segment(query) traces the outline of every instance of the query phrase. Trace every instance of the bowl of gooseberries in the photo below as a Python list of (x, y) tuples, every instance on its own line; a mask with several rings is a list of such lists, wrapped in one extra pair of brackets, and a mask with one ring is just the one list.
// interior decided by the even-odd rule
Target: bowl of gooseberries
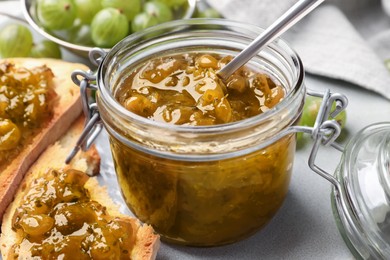
[(154, 25), (177, 19), (187, 19), (192, 17), (196, 8), (196, 0), (22, 0), (21, 2), (24, 15), (31, 27), (44, 37), (56, 43), (74, 53), (83, 57), (87, 57), (90, 50), (95, 47), (98, 47), (108, 51), (118, 42), (130, 34), (143, 30)]

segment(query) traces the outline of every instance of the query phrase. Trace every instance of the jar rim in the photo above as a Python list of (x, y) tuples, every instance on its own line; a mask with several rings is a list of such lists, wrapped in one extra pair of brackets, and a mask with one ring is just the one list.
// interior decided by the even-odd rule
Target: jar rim
[(294, 85), (284, 98), (284, 99), (271, 109), (263, 113), (246, 119), (224, 124), (202, 126), (180, 125), (175, 125), (152, 120), (138, 115), (126, 109), (116, 100), (111, 91), (104, 87), (104, 77), (106, 73), (105, 68), (114, 60), (116, 56), (124, 47), (129, 45), (133, 42), (147, 37), (160, 30), (165, 30), (175, 28), (174, 32), (186, 26), (219, 26), (240, 28), (253, 34), (252, 39), (261, 33), (263, 29), (252, 24), (239, 22), (226, 19), (214, 18), (196, 18), (188, 19), (176, 20), (157, 25), (140, 32), (132, 34), (125, 38), (112, 48), (103, 59), (100, 64), (97, 71), (98, 89), (103, 99), (123, 118), (130, 118), (140, 124), (166, 129), (170, 131), (185, 132), (190, 133), (195, 131), (198, 133), (213, 133), (223, 131), (233, 131), (240, 128), (258, 124), (260, 122), (271, 118), (281, 110), (285, 109), (293, 99), (296, 93), (299, 93), (304, 84), (304, 68), (301, 60), (298, 54), (290, 46), (285, 40), (278, 38), (264, 49), (271, 49), (275, 50), (275, 46), (281, 47), (289, 56), (292, 60), (297, 71), (297, 76), (295, 80)]

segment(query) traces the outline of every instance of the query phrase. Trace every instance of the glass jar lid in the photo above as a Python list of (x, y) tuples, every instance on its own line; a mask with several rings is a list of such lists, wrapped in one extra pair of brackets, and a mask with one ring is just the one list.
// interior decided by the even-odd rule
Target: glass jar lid
[(339, 185), (334, 187), (333, 194), (334, 205), (336, 210), (339, 227), (349, 246), (353, 245), (352, 251), (364, 259), (371, 258), (390, 259), (390, 138), (390, 123), (379, 123), (366, 127), (350, 140), (344, 151), (343, 157), (336, 173)]

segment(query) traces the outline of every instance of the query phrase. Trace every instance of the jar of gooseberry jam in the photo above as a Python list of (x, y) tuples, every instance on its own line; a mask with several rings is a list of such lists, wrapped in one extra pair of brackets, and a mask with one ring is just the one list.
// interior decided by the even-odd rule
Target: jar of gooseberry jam
[[(96, 90), (96, 104), (88, 104), (86, 97), (84, 103), (87, 117), (91, 119), (83, 138), (87, 136), (94, 124), (100, 122), (108, 132), (117, 177), (125, 200), (130, 209), (140, 220), (153, 226), (165, 241), (194, 246), (213, 246), (235, 242), (258, 231), (271, 220), (281, 206), (287, 193), (293, 166), (297, 132), (302, 131), (316, 134), (332, 132), (333, 122), (327, 121), (332, 99), (330, 93), (326, 94), (323, 110), (314, 129), (297, 126), (302, 110), (306, 93), (304, 82), (304, 71), (300, 58), (284, 40), (278, 39), (265, 48), (246, 65), (248, 69), (264, 75), (276, 85), (283, 89), (284, 96), (275, 104), (252, 116), (237, 121), (207, 125), (183, 124), (179, 125), (153, 120), (138, 113), (129, 111), (119, 100), (126, 95), (122, 91), (124, 82), (148, 62), (164, 57), (192, 54), (205, 54), (217, 57), (235, 56), (261, 33), (262, 29), (251, 25), (220, 19), (193, 19), (166, 23), (129, 36), (118, 44), (107, 53), (97, 49), (90, 53), (91, 60), (99, 66), (96, 74), (74, 72), (73, 78), (81, 87), (82, 92), (88, 85)], [(181, 103), (173, 94), (169, 99)], [(77, 78), (84, 75), (83, 81)], [(259, 94), (258, 99), (265, 98)]]

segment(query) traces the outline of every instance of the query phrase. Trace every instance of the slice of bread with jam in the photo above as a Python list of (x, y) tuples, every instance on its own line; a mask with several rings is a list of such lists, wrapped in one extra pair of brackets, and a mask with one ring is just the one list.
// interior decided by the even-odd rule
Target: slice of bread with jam
[(83, 129), (83, 119), (82, 117), (75, 122), (70, 130), (55, 143), (47, 148), (29, 169), (22, 183), (17, 190), (14, 200), (5, 212), (2, 225), (2, 233), (0, 239), (0, 248), (3, 259), (28, 259), (36, 257), (40, 259), (143, 259), (155, 259), (160, 243), (159, 236), (155, 234), (151, 226), (141, 224), (138, 220), (120, 213), (119, 208), (110, 198), (105, 187), (99, 185), (96, 177), (87, 177), (99, 168), (100, 161), (99, 154), (94, 146), (86, 152), (81, 152), (73, 159), (69, 165), (64, 164), (65, 159)]
[(79, 116), (82, 110), (81, 105), (79, 88), (72, 81), (70, 75), (76, 69), (88, 70), (85, 65), (52, 59), (13, 58), (0, 61), (0, 221), (7, 206), (11, 202), (15, 192), (27, 170), (46, 147), (53, 143), (68, 130), (71, 125)]

